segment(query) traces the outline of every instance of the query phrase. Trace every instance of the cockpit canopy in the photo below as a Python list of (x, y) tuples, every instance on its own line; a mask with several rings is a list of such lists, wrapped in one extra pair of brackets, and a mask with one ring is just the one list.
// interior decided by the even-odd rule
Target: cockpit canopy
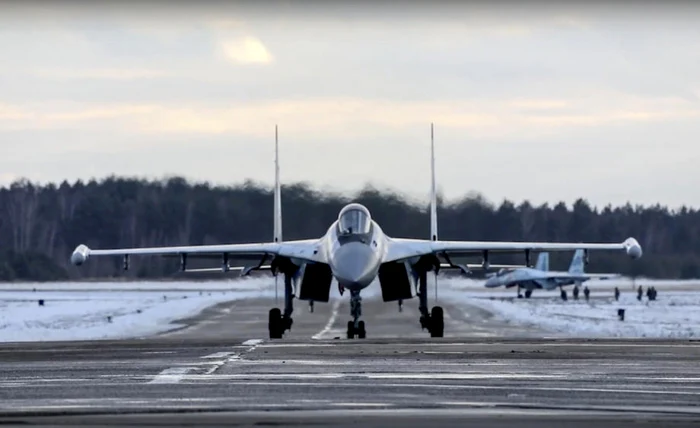
[(353, 203), (344, 207), (339, 213), (338, 222), (339, 232), (341, 235), (360, 234), (365, 234), (370, 232), (371, 226), (371, 217), (367, 208), (360, 204)]

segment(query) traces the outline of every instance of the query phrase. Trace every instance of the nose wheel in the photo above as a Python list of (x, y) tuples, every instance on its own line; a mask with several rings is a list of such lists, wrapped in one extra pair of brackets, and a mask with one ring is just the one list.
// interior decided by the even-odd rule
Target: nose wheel
[(356, 328), (354, 321), (348, 321), (347, 328), (347, 338), (352, 339), (356, 337), (360, 339), (366, 338), (366, 334), (365, 325), (364, 321), (359, 321)]

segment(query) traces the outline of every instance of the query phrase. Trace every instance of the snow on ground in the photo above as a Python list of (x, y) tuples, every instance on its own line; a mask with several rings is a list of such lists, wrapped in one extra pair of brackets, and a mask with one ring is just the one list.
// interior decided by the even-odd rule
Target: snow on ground
[[(210, 281), (181, 281), (29, 283), (0, 284), (0, 342), (19, 341), (109, 339), (147, 336), (177, 327), (174, 321), (196, 315), (204, 309), (224, 301), (274, 295), (274, 280), (268, 276)], [(515, 299), (516, 289), (484, 289), (483, 282), (470, 279), (439, 277), (439, 300), (478, 306), (511, 323), (534, 326), (560, 336), (611, 337), (670, 337), (697, 338), (700, 333), (700, 281), (673, 281), (638, 279), (634, 282), (630, 279), (590, 282), (591, 301), (574, 301), (569, 287), (569, 302), (560, 301), (558, 291), (535, 290), (531, 299)], [(636, 300), (636, 285), (653, 286), (660, 290), (656, 301)], [(366, 298), (382, 295), (376, 282), (362, 293)], [(619, 303), (614, 301), (612, 290), (617, 285), (622, 293)], [(626, 309), (625, 321), (618, 321), (617, 308)], [(434, 298), (432, 277), (429, 281), (429, 297)], [(337, 298), (337, 288), (333, 284), (331, 298)], [(44, 299), (45, 305), (39, 306), (38, 299)]]
[[(638, 302), (636, 288), (620, 286), (620, 300), (616, 302), (612, 291), (591, 286), (591, 299), (587, 303), (581, 291), (578, 301), (573, 299), (571, 287), (567, 287), (569, 300), (562, 302), (558, 290), (549, 291), (535, 290), (531, 299), (518, 299), (516, 289), (482, 290), (477, 291), (470, 285), (458, 280), (440, 282), (443, 289), (442, 298), (477, 306), (514, 325), (533, 326), (549, 332), (556, 336), (597, 338), (612, 337), (637, 338), (641, 337), (658, 338), (700, 338), (700, 287), (695, 290), (694, 284), (673, 283), (674, 289), (667, 291), (659, 291), (656, 301), (649, 302), (645, 296)], [(639, 281), (645, 292), (647, 286), (652, 285), (659, 290), (670, 287), (668, 282), (647, 280)], [(625, 309), (625, 321), (618, 320), (618, 309)], [(674, 291), (678, 289), (691, 291)]]
[[(253, 291), (262, 289), (274, 290), (274, 279), (268, 275), (241, 277), (232, 275), (231, 277), (223, 280), (199, 281), (187, 281), (183, 280), (171, 281), (130, 281), (126, 280), (104, 281), (60, 282), (22, 282), (0, 283), (0, 294), (9, 291), (29, 291), (33, 290), (40, 291), (156, 291), (160, 290), (169, 291), (242, 291), (246, 290)], [(283, 281), (279, 280), (280, 291), (283, 286)]]
[[(5, 291), (0, 288), (0, 342), (67, 340), (113, 339), (151, 335), (177, 327), (173, 321), (195, 315), (210, 306), (226, 301), (275, 294), (269, 278), (255, 278), (235, 282), (225, 281), (208, 284), (204, 287), (198, 288), (201, 283), (146, 283), (118, 284), (124, 289), (115, 291), (114, 284), (106, 283), (107, 287), (101, 289), (91, 282), (88, 290), (84, 284), (71, 283), (37, 284), (36, 291), (31, 291), (35, 285), (6, 287), (12, 290), (23, 288), (28, 291)], [(38, 299), (44, 299), (44, 306), (39, 306)]]

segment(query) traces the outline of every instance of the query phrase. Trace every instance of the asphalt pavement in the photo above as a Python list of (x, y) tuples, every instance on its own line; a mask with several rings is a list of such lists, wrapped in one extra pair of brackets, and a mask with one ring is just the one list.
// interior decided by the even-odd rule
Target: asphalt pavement
[(217, 305), (181, 322), (185, 325), (158, 336), (119, 341), (52, 342), (5, 344), (0, 346), (0, 424), (52, 426), (257, 426), (261, 425), (348, 426), (480, 426), (558, 427), (697, 426), (700, 420), (700, 343), (692, 341), (640, 340), (595, 340), (567, 339), (499, 320), (481, 309), (440, 301), (445, 310), (445, 338), (432, 338), (420, 328), (415, 301), (406, 301), (400, 313), (397, 305), (366, 298), (362, 312), (367, 325), (367, 339), (345, 339), (345, 327), (349, 317), (348, 299), (315, 304), (314, 311), (297, 301), (292, 331), (280, 340), (267, 340), (267, 312), (275, 303), (270, 299), (252, 299)]

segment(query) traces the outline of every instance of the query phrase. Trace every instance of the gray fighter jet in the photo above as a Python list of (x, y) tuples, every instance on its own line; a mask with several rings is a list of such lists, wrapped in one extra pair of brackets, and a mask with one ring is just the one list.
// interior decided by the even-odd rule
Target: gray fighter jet
[(569, 268), (567, 272), (549, 271), (549, 252), (539, 253), (535, 268), (524, 267), (513, 269), (501, 269), (497, 273), (489, 275), (484, 287), (491, 288), (504, 286), (508, 288), (518, 286), (518, 297), (522, 297), (520, 289), (525, 289), (525, 297), (529, 299), (534, 289), (552, 290), (559, 287), (565, 299), (565, 292), (562, 287), (574, 284), (578, 286), (591, 279), (608, 279), (622, 276), (618, 274), (607, 274), (585, 273), (584, 269), (586, 253), (584, 249), (576, 249)]

